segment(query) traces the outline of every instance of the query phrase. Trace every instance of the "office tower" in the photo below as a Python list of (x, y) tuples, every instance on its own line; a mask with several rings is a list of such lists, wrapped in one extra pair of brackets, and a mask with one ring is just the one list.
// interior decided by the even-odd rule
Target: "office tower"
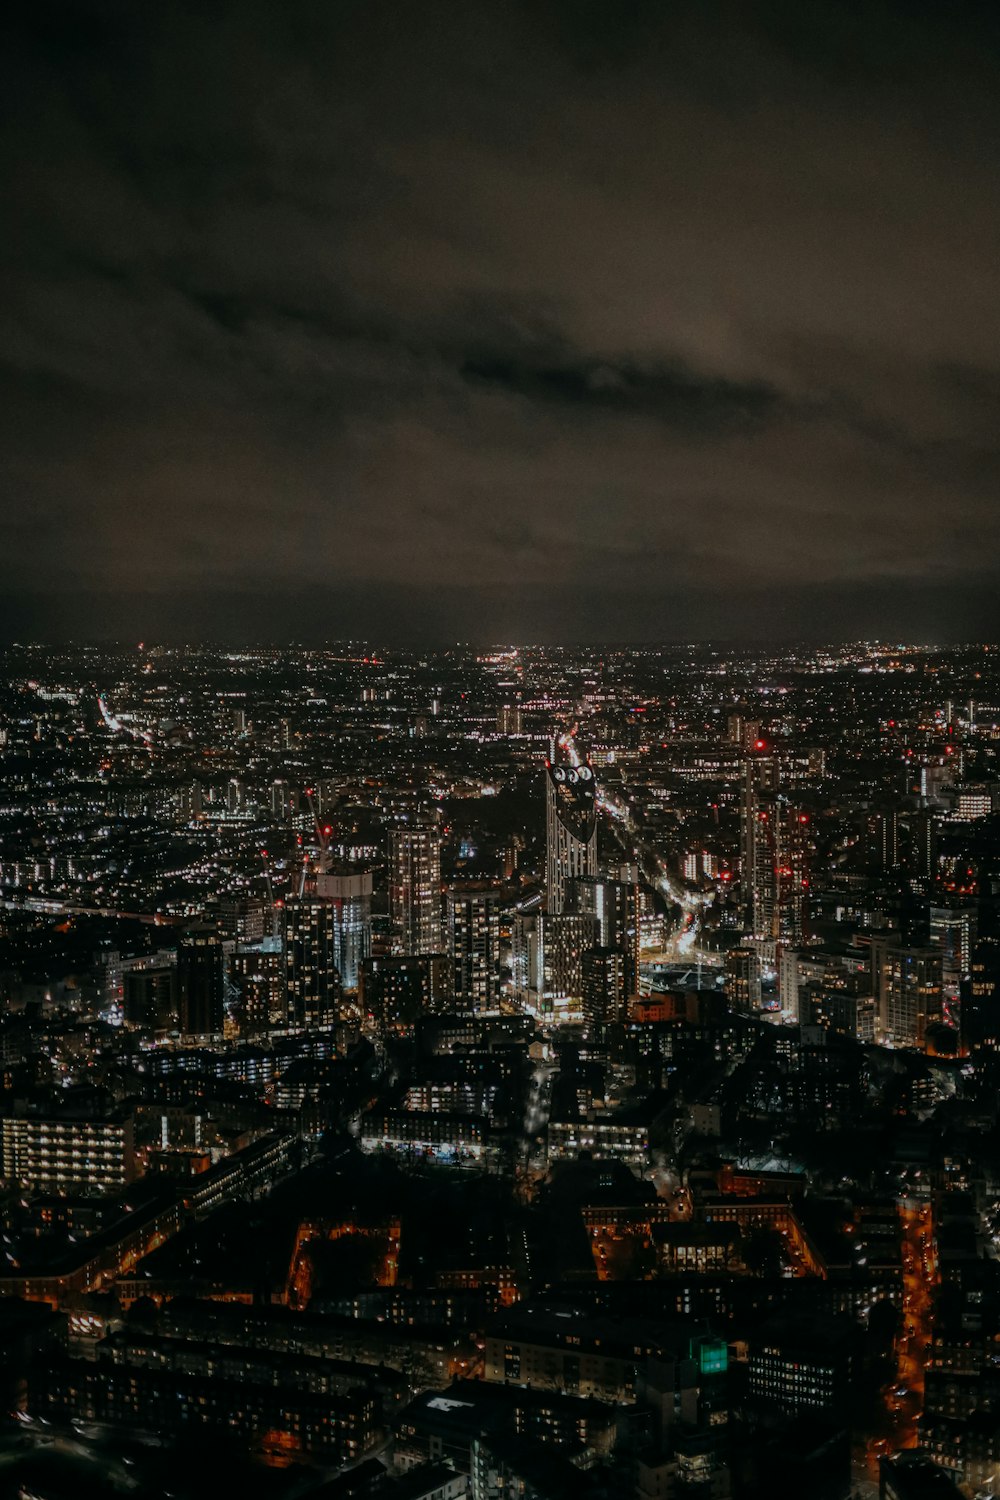
[(546, 871), (547, 908), (550, 914), (559, 915), (567, 909), (567, 882), (576, 877), (597, 874), (597, 827), (595, 779), (590, 766), (555, 765), (549, 762), (546, 771), (546, 823), (547, 845)]
[(236, 778), (232, 778), (227, 782), (226, 793), (226, 805), (228, 813), (236, 813), (242, 811), (245, 805), (245, 788), (242, 782)]
[(779, 764), (773, 757), (749, 757), (745, 764), (741, 803), (741, 879), (745, 926), (757, 937), (798, 943), (803, 936), (807, 888), (808, 819), (779, 794)]
[(760, 956), (755, 949), (748, 947), (739, 947), (731, 950), (725, 957), (726, 987), (731, 1009), (746, 1014), (755, 1013), (760, 1010), (762, 1003), (762, 965)]
[(569, 910), (596, 920), (598, 947), (617, 950), (622, 956), (621, 974), (626, 996), (637, 994), (639, 989), (639, 891), (637, 874), (624, 867), (618, 875), (635, 873), (635, 878), (627, 879), (588, 875), (573, 878), (567, 884), (567, 906)]
[(943, 954), (937, 949), (906, 947), (887, 939), (872, 939), (873, 978), (878, 1002), (880, 1035), (882, 1039), (898, 1046), (923, 1046), (927, 1025), (941, 1020), (943, 1013)]
[(334, 906), (312, 894), (288, 898), (284, 908), (284, 922), (287, 1025), (294, 1030), (333, 1026), (339, 1018), (340, 980), (337, 968), (336, 919)]
[(361, 964), (360, 997), (363, 1009), (374, 1021), (380, 1033), (408, 1034), (422, 1016), (446, 1010), (451, 1000), (451, 962), (444, 953), (387, 957), (369, 957)]
[(393, 951), (401, 955), (438, 953), (443, 951), (441, 915), (441, 837), (436, 825), (419, 825), (392, 830), (389, 837), (389, 878), (390, 914), (394, 930)]
[(480, 1012), (491, 1012), (499, 1009), (500, 991), (499, 960), (499, 905), (497, 896), (491, 892), (464, 892), (454, 888), (447, 896), (447, 922), (448, 950), (452, 963), (454, 997), (457, 1008)]
[(372, 936), (371, 900), (373, 884), (371, 871), (320, 872), (316, 878), (316, 895), (331, 905), (334, 919), (334, 955), (342, 989), (353, 992), (358, 989), (362, 962), (371, 954)]
[(962, 981), (970, 980), (972, 971), (972, 958), (977, 936), (977, 914), (975, 905), (931, 905), (929, 912), (929, 925), (930, 945), (939, 950), (942, 956), (942, 981), (946, 995), (952, 1000), (957, 998)]
[(166, 1033), (178, 1029), (178, 971), (174, 964), (164, 964), (143, 968), (135, 968), (124, 973), (124, 1020), (126, 1025), (155, 1033)]
[(620, 949), (596, 946), (583, 952), (581, 964), (582, 1012), (589, 1036), (601, 1040), (607, 1027), (625, 1021), (629, 991), (627, 987), (627, 959)]
[(224, 1014), (224, 949), (216, 928), (208, 924), (198, 924), (187, 929), (180, 937), (178, 946), (177, 969), (179, 1024), (182, 1035), (189, 1038), (205, 1038), (222, 1036)]

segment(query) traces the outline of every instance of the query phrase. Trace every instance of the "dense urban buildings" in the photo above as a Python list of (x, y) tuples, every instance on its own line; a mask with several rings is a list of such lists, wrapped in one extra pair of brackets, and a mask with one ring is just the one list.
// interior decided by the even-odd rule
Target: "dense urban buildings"
[(993, 1494), (1000, 1479), (1000, 650), (870, 643), (769, 653), (688, 647), (391, 651), (371, 642), (319, 649), (20, 645), (5, 649), (0, 695), (0, 1464), (25, 1494), (217, 1494), (220, 1465), (252, 1496), (558, 1500), (568, 1494), (648, 1500)]

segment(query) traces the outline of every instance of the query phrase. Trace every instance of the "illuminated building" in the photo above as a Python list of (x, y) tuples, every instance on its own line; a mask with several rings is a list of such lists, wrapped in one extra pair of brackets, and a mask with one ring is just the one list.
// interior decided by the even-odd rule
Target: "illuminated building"
[(638, 878), (627, 880), (587, 875), (575, 878), (568, 883), (568, 909), (594, 919), (597, 925), (597, 943), (602, 948), (616, 950), (621, 956), (621, 981), (625, 998), (639, 992), (639, 931), (640, 909)]
[(803, 936), (807, 882), (806, 866), (808, 818), (795, 810), (779, 792), (779, 764), (775, 757), (750, 754), (745, 762), (740, 811), (741, 847), (741, 884), (745, 927), (757, 937), (799, 942)]
[(137, 1171), (134, 1148), (133, 1116), (128, 1112), (121, 1112), (105, 1120), (58, 1118), (16, 1117), (0, 1119), (0, 1156), (4, 1178), (11, 1184), (24, 1184), (41, 1191), (93, 1190), (108, 1191), (123, 1187), (134, 1179)]
[(372, 876), (368, 871), (351, 872), (323, 872), (316, 876), (316, 893), (319, 898), (329, 903), (333, 911), (334, 957), (342, 988), (353, 993), (359, 986), (361, 965), (370, 954), (372, 930), (371, 914)]
[(286, 1000), (286, 1023), (291, 1029), (330, 1026), (338, 1020), (341, 988), (337, 962), (338, 955), (336, 911), (331, 903), (316, 896), (308, 894), (289, 898), (284, 907), (284, 933)]
[(597, 946), (584, 950), (582, 958), (581, 986), (582, 992), (582, 1012), (589, 1036), (602, 1039), (606, 1027), (624, 1021), (628, 999), (625, 956), (617, 949)]
[(497, 734), (504, 737), (518, 736), (522, 734), (522, 713), (520, 704), (516, 703), (512, 705), (504, 705), (499, 708), (497, 715)]
[(482, 1116), (454, 1113), (393, 1110), (367, 1114), (362, 1118), (360, 1139), (362, 1148), (365, 1152), (389, 1151), (406, 1156), (462, 1161), (480, 1160), (489, 1153), (489, 1126)]
[(443, 953), (369, 958), (361, 966), (360, 1001), (381, 1032), (409, 1032), (421, 1017), (444, 1010), (451, 999), (452, 964)]
[(434, 825), (419, 825), (394, 829), (389, 836), (390, 915), (393, 927), (393, 952), (403, 955), (439, 953), (443, 951), (441, 913), (441, 834)]
[(847, 1332), (836, 1324), (822, 1322), (813, 1327), (806, 1320), (778, 1315), (761, 1331), (750, 1348), (748, 1370), (748, 1390), (752, 1399), (788, 1412), (819, 1411), (835, 1416), (844, 1412), (849, 1391), (850, 1361)]
[(590, 765), (549, 764), (546, 770), (546, 876), (547, 910), (555, 916), (567, 911), (569, 882), (576, 877), (597, 875), (597, 835), (596, 790), (593, 772)]
[(596, 918), (568, 912), (557, 914), (538, 911), (519, 914), (515, 920), (513, 934), (513, 968), (515, 984), (522, 999), (539, 1013), (578, 1007), (583, 996), (583, 956), (587, 950), (594, 947), (597, 936)]
[(281, 939), (265, 938), (260, 943), (240, 948), (229, 959), (230, 975), (238, 997), (236, 1002), (241, 1036), (253, 1036), (265, 1033), (272, 1027), (282, 1027), (286, 1018), (285, 991), (285, 963)]
[(943, 958), (940, 950), (903, 947), (881, 938), (872, 941), (873, 976), (878, 1003), (880, 1037), (898, 1046), (920, 1046), (924, 1043), (927, 1025), (943, 1018)]
[(942, 979), (946, 992), (952, 997), (957, 996), (960, 984), (971, 977), (973, 952), (975, 948), (977, 935), (977, 913), (974, 905), (970, 903), (964, 905), (944, 906), (931, 905), (929, 915), (930, 944), (942, 952)]
[(447, 896), (447, 922), (448, 948), (453, 970), (453, 993), (457, 1008), (475, 1011), (493, 1011), (499, 1008), (500, 989), (499, 966), (499, 907), (497, 898), (493, 893), (452, 891)]
[(760, 955), (754, 948), (748, 946), (732, 949), (726, 956), (725, 964), (727, 992), (732, 1009), (745, 1014), (754, 1014), (762, 1008), (762, 965)]

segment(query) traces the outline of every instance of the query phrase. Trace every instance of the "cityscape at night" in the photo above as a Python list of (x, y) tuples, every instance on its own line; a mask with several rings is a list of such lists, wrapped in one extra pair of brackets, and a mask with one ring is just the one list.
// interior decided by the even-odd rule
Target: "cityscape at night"
[(1000, 5), (974, 0), (41, 0), (4, 16), (0, 70), (0, 1500), (1000, 1500)]
[(1000, 649), (859, 644), (768, 652), (698, 647), (384, 649), (373, 644), (241, 650), (141, 645), (10, 646), (2, 659), (0, 848), (3, 1455), (23, 1494), (215, 1494), (221, 1461), (235, 1465), (247, 1494), (331, 1497), (696, 1497), (992, 1494), (1000, 1462), (1000, 1119)]

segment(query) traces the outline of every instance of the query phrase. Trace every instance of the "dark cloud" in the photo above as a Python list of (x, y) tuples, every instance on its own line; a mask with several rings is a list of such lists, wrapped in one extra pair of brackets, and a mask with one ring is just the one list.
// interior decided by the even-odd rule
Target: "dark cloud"
[(929, 638), (991, 632), (999, 525), (1000, 24), (993, 7), (822, 3), (470, 3), (83, 3), (26, 10), (7, 39), (0, 420), (3, 432), (0, 585), (5, 630), (335, 632), (536, 637), (903, 633)]

